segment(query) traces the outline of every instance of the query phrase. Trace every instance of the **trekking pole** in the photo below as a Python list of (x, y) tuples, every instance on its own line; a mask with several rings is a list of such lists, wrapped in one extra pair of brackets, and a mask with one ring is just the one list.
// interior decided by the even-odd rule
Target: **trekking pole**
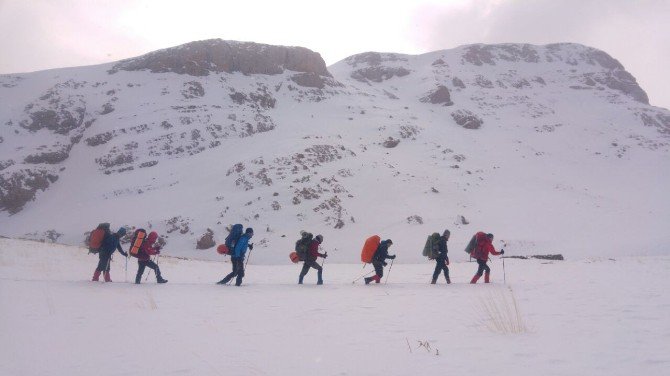
[[(147, 281), (149, 276), (152, 273), (150, 272), (154, 269), (149, 268), (151, 269), (149, 271), (145, 277), (145, 282)], [(157, 255), (156, 257), (155, 255), (154, 260), (156, 260)]]
[(502, 256), (501, 255), (503, 267), (504, 280), (504, 284), (506, 284), (506, 280), (505, 263), (504, 258), (506, 257)]
[(249, 254), (245, 263), (244, 268), (246, 270), (247, 265), (250, 258), (251, 254), (253, 250), (254, 249), (250, 249), (249, 252)]
[(128, 277), (127, 279), (128, 273), (128, 256), (126, 256), (125, 259), (126, 259), (125, 262), (125, 280), (126, 284), (128, 281)]
[(389, 269), (387, 276), (385, 280), (385, 284), (387, 284), (388, 278), (390, 274), (394, 261), (394, 260), (393, 258), (390, 266)]
[[(354, 283), (362, 278), (367, 276), (376, 271), (374, 270), (371, 271), (367, 273), (363, 274), (357, 278), (353, 281), (352, 282), (353, 285)], [(365, 263), (364, 266), (365, 268)]]

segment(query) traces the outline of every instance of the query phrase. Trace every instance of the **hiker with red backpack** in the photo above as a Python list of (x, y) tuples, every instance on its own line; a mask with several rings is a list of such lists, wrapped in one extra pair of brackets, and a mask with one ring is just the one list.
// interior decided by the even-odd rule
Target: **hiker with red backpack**
[(150, 259), (152, 255), (159, 255), (161, 247), (158, 245), (153, 246), (159, 235), (153, 230), (147, 237), (147, 239), (143, 242), (137, 255), (138, 263), (138, 269), (135, 281), (136, 284), (140, 284), (142, 275), (146, 267), (154, 270), (158, 284), (168, 283), (168, 280), (162, 278), (160, 269), (156, 263)]
[(317, 263), (317, 257), (327, 258), (327, 252), (322, 254), (318, 252), (320, 244), (323, 242), (323, 235), (317, 235), (310, 243), (299, 278), (299, 284), (303, 284), (303, 279), (308, 272), (312, 268), (316, 269), (318, 274), (317, 275), (318, 279), (317, 281), (317, 285), (323, 285), (322, 273), (323, 269), (322, 266)]
[(434, 272), (432, 277), (431, 284), (436, 284), (438, 278), (441, 272), (444, 272), (445, 279), (447, 284), (451, 284), (448, 265), (449, 265), (447, 242), (450, 236), (450, 230), (444, 230), (437, 243), (437, 248), (435, 254), (435, 258), (436, 264)]
[(248, 242), (253, 236), (254, 233), (252, 228), (247, 228), (244, 234), (239, 237), (235, 242), (234, 248), (230, 251), (232, 267), (232, 272), (216, 284), (227, 284), (232, 278), (236, 277), (236, 286), (240, 286), (242, 282), (242, 278), (244, 277), (244, 260), (247, 249), (253, 250), (253, 245)]
[(504, 250), (497, 252), (493, 245), (494, 236), (490, 233), (486, 234), (482, 232), (479, 232), (474, 235), (475, 244), (471, 254), (472, 257), (475, 258), (478, 264), (478, 268), (477, 272), (473, 277), (470, 283), (473, 284), (477, 283), (478, 279), (484, 274), (485, 278), (485, 283), (490, 283), (490, 269), (487, 263), (489, 258), (489, 254), (494, 255), (500, 255), (504, 254)]
[(104, 271), (104, 282), (112, 282), (110, 274), (110, 270), (112, 254), (117, 250), (124, 256), (128, 257), (127, 253), (123, 251), (119, 240), (126, 234), (126, 229), (122, 226), (116, 233), (106, 232), (102, 241), (102, 243), (98, 253), (99, 257), (99, 261), (93, 276), (92, 281), (99, 281), (100, 274)]
[(388, 259), (395, 259), (396, 255), (388, 255), (388, 249), (393, 243), (391, 239), (388, 239), (380, 242), (371, 261), (376, 273), (374, 276), (365, 278), (365, 283), (366, 285), (374, 281), (379, 284), (383, 274), (383, 269), (387, 264), (385, 260)]

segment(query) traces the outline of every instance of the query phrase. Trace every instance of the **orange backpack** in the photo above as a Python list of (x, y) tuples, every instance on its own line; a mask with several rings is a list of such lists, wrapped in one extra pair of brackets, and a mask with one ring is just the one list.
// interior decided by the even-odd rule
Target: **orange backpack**
[(361, 253), (361, 261), (364, 263), (371, 263), (373, 257), (381, 241), (381, 236), (375, 235), (370, 237), (366, 240)]
[(100, 223), (90, 234), (89, 241), (88, 246), (89, 244), (89, 253), (93, 253), (95, 254), (99, 252), (103, 242), (105, 236), (110, 230), (110, 223)]
[(143, 243), (146, 238), (146, 231), (143, 229), (137, 229), (134, 233), (133, 238), (131, 242), (131, 245), (128, 252), (130, 256), (137, 257)]

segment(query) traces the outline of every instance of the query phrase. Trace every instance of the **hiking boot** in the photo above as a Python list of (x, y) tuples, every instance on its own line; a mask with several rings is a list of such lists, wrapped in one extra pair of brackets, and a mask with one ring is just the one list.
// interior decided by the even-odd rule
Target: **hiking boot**
[(157, 283), (161, 284), (166, 283), (169, 281), (159, 276), (158, 278), (157, 276)]
[(436, 284), (437, 280), (438, 279), (434, 278), (431, 280), (431, 284)]
[(447, 284), (451, 284), (451, 280), (448, 278), (446, 278), (446, 282)]
[(223, 279), (216, 283), (216, 284), (220, 284), (222, 285), (227, 284), (228, 281), (225, 278)]
[(323, 280), (318, 280), (317, 283), (317, 285), (323, 285)]
[(485, 277), (484, 281), (486, 282), (484, 283), (490, 283), (490, 273), (485, 273), (484, 277)]
[(368, 285), (373, 279), (373, 277), (366, 277), (364, 280), (366, 285)]
[(105, 282), (112, 282), (110, 274), (111, 273), (107, 271), (103, 273)]
[(304, 276), (301, 275), (299, 278), (298, 284), (303, 284), (303, 280)]
[(91, 281), (99, 281), (99, 279), (101, 272), (97, 270), (94, 273), (94, 274)]
[(470, 283), (472, 284), (476, 284), (478, 280), (481, 276), (477, 274), (475, 274), (471, 280)]

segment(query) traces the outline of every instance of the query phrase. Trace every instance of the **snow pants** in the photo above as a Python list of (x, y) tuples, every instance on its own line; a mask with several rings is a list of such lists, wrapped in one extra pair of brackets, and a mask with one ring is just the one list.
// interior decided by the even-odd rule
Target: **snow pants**
[(232, 278), (236, 277), (236, 286), (240, 286), (242, 282), (244, 275), (244, 258), (240, 257), (238, 258), (231, 258), (232, 268), (233, 268), (231, 273), (227, 275), (224, 279), (219, 282), (221, 284), (227, 284)]
[(383, 277), (384, 266), (384, 262), (382, 261), (374, 260), (373, 259), (372, 264), (375, 270), (376, 276), (380, 277), (379, 278)]
[(106, 251), (101, 251), (98, 253), (99, 257), (99, 261), (97, 266), (96, 271), (101, 272), (109, 272), (110, 270), (112, 252)]
[(305, 260), (299, 278), (299, 280), (301, 283), (305, 275), (309, 272), (310, 268), (313, 268), (317, 270), (318, 274), (318, 280), (322, 282), (322, 273), (323, 269), (318, 263), (316, 260)]
[(435, 258), (436, 264), (435, 269), (432, 277), (434, 281), (438, 278), (442, 270), (447, 281), (451, 280), (450, 279), (449, 274), (449, 269), (447, 265), (446, 264), (446, 259), (438, 258), (436, 260)]
[(138, 269), (135, 281), (137, 282), (135, 283), (140, 283), (142, 275), (146, 267), (150, 268), (150, 269), (154, 270), (157, 280), (161, 279), (161, 274), (160, 270), (158, 266), (154, 261), (150, 260), (138, 260)]
[(487, 273), (488, 274), (490, 273), (490, 269), (487, 264), (487, 261), (489, 260), (483, 260), (477, 259), (478, 267), (477, 273), (475, 273), (479, 276), (482, 276), (483, 273)]

